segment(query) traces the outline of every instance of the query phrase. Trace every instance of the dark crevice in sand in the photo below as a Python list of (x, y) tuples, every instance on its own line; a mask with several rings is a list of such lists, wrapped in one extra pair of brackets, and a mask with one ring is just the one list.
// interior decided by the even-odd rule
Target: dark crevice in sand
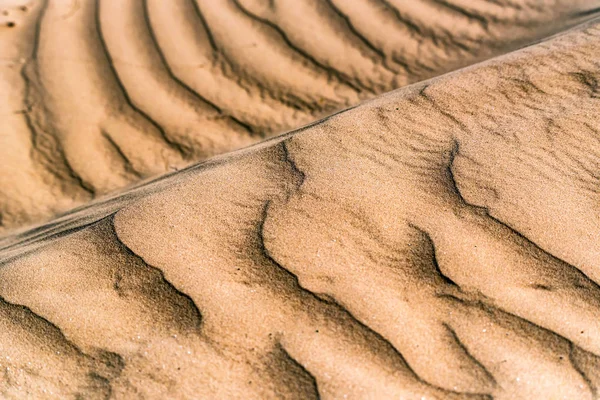
[(441, 324), (446, 328), (448, 332), (455, 342), (462, 350), (474, 364), (478, 366), (485, 374), (487, 380), (495, 386), (498, 384), (492, 373), (474, 356), (471, 353), (466, 346), (460, 339), (455, 331), (451, 327), (451, 326), (446, 323)]
[(24, 64), (26, 65), (31, 62), (36, 60), (39, 48), (40, 42), (40, 37), (42, 20), (48, 6), (48, 2), (52, 0), (41, 0), (40, 8), (34, 28), (34, 32), (32, 36), (33, 41), (32, 44), (32, 50), (30, 55), (30, 59)]
[(442, 271), (437, 260), (436, 253), (436, 249), (435, 244), (428, 233), (412, 223), (408, 223), (408, 226), (414, 229), (423, 235), (428, 242), (431, 247), (433, 252), (433, 256), (431, 259), (433, 265), (438, 275), (446, 284), (456, 288), (460, 290), (460, 286), (457, 284), (445, 274)]
[(483, 211), (488, 215), (488, 210), (484, 207), (480, 207), (474, 206), (468, 203), (463, 196), (460, 191), (455, 177), (453, 169), (454, 165), (454, 161), (459, 154), (460, 148), (460, 142), (453, 138), (451, 147), (448, 153), (448, 160), (445, 166), (445, 175), (447, 187), (453, 194), (457, 196), (461, 203), (482, 211)]
[[(437, 32), (434, 30), (420, 25), (408, 17), (404, 16), (401, 11), (387, 0), (379, 0), (388, 10), (392, 12), (398, 21), (408, 28), (409, 31), (414, 35), (418, 37), (422, 40), (428, 40), (432, 42), (435, 47), (442, 48), (442, 45), (448, 45), (452, 44), (460, 49), (468, 52), (469, 48), (458, 39), (448, 33), (443, 31)], [(445, 33), (442, 35), (439, 33)]]
[(123, 292), (122, 287), (122, 283), (123, 277), (118, 271), (115, 275), (115, 276), (113, 284), (113, 288), (119, 297), (124, 297), (125, 295)]
[(281, 353), (300, 370), (311, 383), (311, 392), (312, 396), (310, 397), (316, 400), (320, 400), (321, 398), (318, 388), (317, 380), (313, 374), (309, 371), (300, 363), (292, 357), (279, 342), (276, 346)]
[[(103, 382), (102, 383), (105, 387), (107, 391), (107, 393), (105, 399), (108, 400), (112, 398), (113, 398), (113, 394), (114, 392), (111, 383), (109, 379), (94, 372), (92, 372), (89, 376), (97, 381)], [(75, 400), (80, 400), (86, 398), (82, 395), (77, 395)]]
[[(577, 346), (569, 339), (551, 330), (504, 309), (491, 304), (485, 299), (485, 296), (478, 296), (484, 299), (475, 299), (461, 298), (451, 294), (438, 294), (437, 298), (444, 298), (471, 307), (476, 307), (483, 311), (491, 317), (499, 321), (507, 317), (515, 321), (523, 327), (523, 329), (533, 333), (536, 331), (540, 334), (547, 335), (555, 338), (559, 340), (567, 346), (569, 350), (568, 352), (570, 361), (574, 370), (579, 374), (593, 393), (595, 393), (593, 385), (585, 373), (579, 366), (574, 358), (574, 350)], [(444, 323), (447, 328), (451, 329), (449, 325)], [(469, 351), (465, 348), (465, 352), (470, 355)], [(490, 371), (484, 368), (486, 372)], [(463, 347), (464, 345), (459, 341)], [(499, 316), (505, 316), (502, 318)]]
[(128, 173), (133, 175), (139, 179), (142, 178), (141, 174), (134, 168), (130, 161), (116, 142), (112, 138), (112, 137), (103, 130), (100, 131), (101, 135), (107, 142), (115, 152), (123, 165), (124, 171)]
[(574, 355), (575, 347), (576, 345), (569, 340), (569, 360), (572, 366), (577, 372), (581, 377), (589, 389), (591, 394), (594, 399), (598, 398), (598, 390), (582, 368), (581, 368), (576, 359)]
[(386, 9), (393, 13), (397, 20), (405, 26), (406, 26), (411, 33), (425, 37), (424, 33), (421, 27), (402, 14), (399, 9), (390, 4), (388, 0), (378, 0)]
[(303, 171), (299, 169), (290, 152), (288, 146), (288, 142), (294, 139), (288, 139), (281, 141), (281, 147), (283, 151), (284, 157), (284, 161), (288, 164), (292, 171), (294, 175), (298, 178), (298, 182), (296, 184), (296, 191), (299, 191), (306, 179), (306, 175)]
[(95, 6), (93, 13), (94, 15), (95, 31), (105, 59), (110, 69), (113, 80), (119, 88), (119, 91), (122, 95), (124, 99), (132, 110), (137, 113), (149, 123), (159, 134), (164, 143), (168, 145), (172, 149), (176, 151), (185, 158), (190, 156), (191, 150), (184, 145), (172, 140), (163, 128), (146, 113), (136, 106), (129, 96), (129, 95), (123, 83), (119, 77), (118, 71), (110, 53), (107, 45), (103, 36), (99, 10), (100, 5), (100, 1), (98, 1)]
[(214, 56), (220, 55), (221, 52), (217, 44), (213, 34), (207, 21), (199, 6), (195, 0), (185, 0), (191, 3), (195, 11), (197, 16), (201, 22), (205, 31)]
[(447, 0), (431, 0), (432, 2), (453, 12), (465, 17), (469, 19), (478, 22), (486, 31), (489, 27), (489, 22), (483, 17), (474, 13), (469, 11), (463, 7), (454, 4)]
[(57, 332), (64, 341), (67, 344), (75, 350), (80, 356), (88, 357), (76, 344), (72, 342), (66, 337), (61, 328), (49, 320), (42, 316), (34, 312), (32, 309), (25, 305), (12, 303), (8, 301), (3, 297), (0, 297), (0, 303), (4, 304), (9, 307), (20, 309), (33, 317)]
[(327, 73), (333, 76), (342, 83), (350, 87), (357, 92), (367, 88), (360, 86), (360, 88), (354, 80), (332, 67), (322, 63), (301, 48), (294, 44), (290, 39), (284, 30), (272, 22), (264, 18), (258, 16), (248, 10), (237, 0), (231, 0), (242, 13), (248, 17), (273, 29), (292, 51), (298, 54), (310, 63), (314, 68), (325, 71)]
[(196, 327), (195, 325), (195, 329), (200, 329), (202, 322), (202, 315), (200, 310), (194, 301), (192, 297), (180, 290), (168, 280), (166, 278), (164, 273), (161, 269), (151, 265), (124, 243), (118, 235), (116, 230), (114, 220), (116, 213), (109, 217), (110, 221), (109, 226), (110, 226), (112, 235), (117, 243), (121, 247), (123, 252), (137, 260), (149, 269), (157, 272), (165, 284), (178, 295), (185, 299), (189, 306), (193, 310)]
[(382, 60), (386, 60), (386, 56), (384, 52), (378, 48), (372, 43), (355, 27), (350, 18), (346, 15), (334, 4), (333, 0), (325, 0), (325, 2), (337, 16), (341, 18), (345, 23), (348, 28), (355, 37), (364, 45), (379, 56)]
[(480, 308), (490, 315), (501, 313), (520, 322), (520, 323), (530, 325), (536, 329), (547, 334), (557, 337), (566, 342), (570, 342), (570, 340), (551, 330), (543, 326), (522, 317), (494, 304), (493, 300), (480, 293), (476, 293), (476, 298), (463, 298), (456, 294), (444, 293), (440, 293), (435, 296), (439, 298), (445, 298), (466, 305)]
[(64, 161), (64, 165), (70, 178), (77, 182), (78, 186), (87, 192), (93, 197), (95, 197), (97, 193), (92, 183), (88, 182), (82, 178), (80, 174), (75, 170), (69, 161), (67, 156), (62, 148), (60, 152), (62, 158)]
[[(52, 330), (59, 336), (61, 343), (74, 351), (77, 355), (83, 359), (93, 361), (101, 364), (118, 377), (125, 366), (126, 365), (121, 355), (101, 349), (95, 349), (106, 358), (116, 360), (116, 364), (88, 354), (81, 349), (76, 343), (68, 339), (60, 327), (51, 321), (34, 311), (26, 305), (12, 303), (8, 301), (3, 297), (0, 297), (0, 303), (6, 306), (14, 309), (18, 309), (25, 313), (30, 315), (34, 319), (47, 326), (44, 332), (48, 329)], [(112, 386), (111, 379), (105, 376), (101, 375), (99, 371), (91, 371), (92, 374), (96, 376), (103, 384), (108, 392), (112, 394)], [(43, 332), (35, 332), (40, 335)], [(47, 332), (45, 336), (50, 336)]]
[(571, 76), (576, 79), (578, 83), (582, 84), (585, 87), (590, 91), (590, 98), (600, 98), (600, 84), (596, 75), (590, 71), (586, 71), (582, 70), (577, 72), (571, 73)]

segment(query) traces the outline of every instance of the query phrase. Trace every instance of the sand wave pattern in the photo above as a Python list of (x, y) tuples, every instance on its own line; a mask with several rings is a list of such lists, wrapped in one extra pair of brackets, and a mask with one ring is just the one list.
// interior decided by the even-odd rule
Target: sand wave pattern
[(600, 393), (600, 290), (598, 189), (600, 160), (599, 128), (600, 24), (592, 22), (541, 43), (476, 66), (401, 89), (282, 136), (172, 174), (75, 211), (36, 229), (0, 240), (0, 364), (3, 375), (0, 391), (4, 397), (73, 398), (220, 398), (595, 399)]
[(7, 230), (42, 220), (147, 177), (177, 169), (208, 157), (246, 146), (266, 136), (297, 127), (381, 93), (443, 73), (517, 47), (585, 18), (596, 1), (421, 0), (415, 1), (387, 0), (216, 0), (55, 0), (41, 1), (5, 0), (0, 23), (0, 35), (6, 55), (0, 80), (8, 96), (3, 101), (3, 141), (1, 151), (0, 229)]

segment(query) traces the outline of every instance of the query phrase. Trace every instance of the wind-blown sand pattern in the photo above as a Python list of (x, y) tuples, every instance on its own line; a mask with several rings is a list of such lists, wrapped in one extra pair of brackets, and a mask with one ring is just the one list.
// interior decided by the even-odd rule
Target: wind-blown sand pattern
[(178, 169), (196, 161), (248, 145), (264, 137), (297, 127), (381, 93), (431, 77), (524, 45), (587, 18), (600, 3), (592, 0), (511, 1), (507, 0), (316, 0), (100, 0), (6, 1), (0, 4), (0, 34), (2, 58), (0, 81), (3, 91), (2, 114), (0, 230), (5, 231), (43, 220), (144, 178)]
[[(600, 22), (593, 21), (535, 45), (453, 73), (408, 86), (260, 144), (207, 161), (77, 209), (43, 226), (0, 240), (0, 324), (0, 363), (3, 373), (3, 398), (229, 398), (592, 399), (600, 397), (600, 290), (598, 189), (600, 160), (599, 130)], [(170, 136), (139, 128), (143, 114), (121, 96), (101, 104), (121, 104), (114, 125), (145, 133), (144, 141), (177, 156), (182, 152), (159, 142)], [(311, 93), (291, 86), (317, 82), (290, 80), (289, 87), (309, 104)], [(106, 45), (133, 55), (135, 51), (106, 34)], [(122, 9), (111, 23), (138, 29)], [(214, 123), (257, 126), (238, 115)], [(249, 5), (235, 8), (237, 19), (259, 11)], [(111, 91), (85, 92), (90, 105)], [(122, 81), (143, 79), (122, 67)], [(214, 17), (233, 18), (224, 7)], [(233, 137), (244, 138), (243, 130), (231, 130)], [(107, 127), (97, 137), (112, 137)], [(167, 8), (155, 17), (169, 18)]]

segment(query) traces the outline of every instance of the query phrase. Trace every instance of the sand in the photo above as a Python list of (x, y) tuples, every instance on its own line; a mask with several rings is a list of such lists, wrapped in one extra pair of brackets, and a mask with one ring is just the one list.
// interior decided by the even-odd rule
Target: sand
[[(322, 2), (379, 52), (379, 56), (341, 57), (348, 34), (325, 35), (334, 23), (295, 26), (303, 12), (314, 22), (329, 15), (311, 2), (277, 2), (274, 8), (242, 0), (235, 2), (195, 2), (215, 31), (205, 37), (188, 20), (190, 3), (145, 2), (146, 12), (135, 2), (102, 2), (96, 10), (84, 1), (60, 27), (53, 22), (64, 3), (52, 2), (41, 15), (39, 49), (50, 53), (23, 63), (26, 93), (37, 93), (38, 105), (20, 115), (26, 126), (49, 140), (46, 161), (29, 141), (30, 165), (1, 164), (15, 173), (3, 173), (3, 196), (24, 210), (6, 226), (15, 227), (48, 217), (60, 207), (76, 205), (134, 182), (135, 186), (113, 192), (39, 226), (0, 237), (0, 394), (6, 398), (152, 398), (595, 399), (600, 395), (599, 133), (600, 21), (592, 20), (576, 26), (595, 2), (405, 1)], [(162, 61), (191, 42), (174, 38), (192, 34), (209, 44), (226, 42), (218, 53), (232, 69), (211, 66), (209, 78), (195, 77), (205, 86), (205, 110), (184, 102), (184, 94), (200, 93), (183, 79), (198, 52), (182, 50), (181, 75), (151, 62), (158, 47)], [(368, 38), (390, 26), (373, 13), (389, 9), (404, 26), (438, 39), (426, 58), (404, 50), (410, 68), (386, 76), (396, 46)], [(124, 33), (148, 27), (133, 18), (143, 12), (145, 21), (177, 21), (152, 37), (159, 47), (126, 41)], [(289, 132), (236, 151), (218, 154), (349, 105), (354, 106)], [(447, 74), (439, 74), (522, 45), (525, 37), (538, 43)], [(185, 167), (196, 157), (212, 158), (146, 182), (139, 180), (175, 166)], [(93, 18), (110, 21), (99, 48)], [(451, 43), (475, 43), (460, 54), (451, 52)], [(65, 50), (82, 52), (77, 60), (51, 54)], [(242, 90), (254, 99), (233, 96), (247, 84), (259, 90)], [(194, 135), (183, 127), (193, 123), (206, 130)], [(29, 165), (37, 179), (17, 178)], [(238, 89), (215, 83), (220, 79), (236, 83)], [(34, 192), (51, 193), (33, 204)], [(226, 34), (232, 25), (239, 26), (239, 36)], [(283, 43), (296, 55), (274, 50)], [(23, 33), (22, 46), (36, 35)], [(469, 24), (486, 27), (489, 37)], [(15, 136), (24, 132), (13, 119)], [(403, 88), (370, 98), (397, 85)], [(125, 66), (133, 55), (143, 61)], [(318, 33), (323, 43), (307, 40)], [(424, 72), (406, 72), (425, 64)], [(159, 87), (172, 98), (159, 98)]]
[(309, 0), (125, 0), (1, 0), (0, 5), (0, 86), (2, 90), (0, 160), (0, 234), (40, 222), (139, 181), (239, 148), (308, 123), (382, 93), (471, 64), (540, 39), (582, 21), (599, 2), (590, 0), (506, 1), (455, 1)]

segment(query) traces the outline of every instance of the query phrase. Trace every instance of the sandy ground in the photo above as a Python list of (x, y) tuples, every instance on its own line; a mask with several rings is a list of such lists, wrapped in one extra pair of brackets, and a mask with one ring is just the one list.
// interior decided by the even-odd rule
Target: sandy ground
[(0, 5), (0, 116), (0, 233), (41, 222), (98, 197), (140, 181), (254, 143), (266, 137), (298, 127), (382, 93), (474, 63), (544, 37), (589, 17), (587, 12), (600, 4), (597, 0), (495, 0), (415, 0), (124, 0), (1, 0)]
[[(15, 173), (2, 172), (2, 196), (25, 210), (8, 227), (47, 217), (59, 207), (77, 204), (150, 175), (194, 159), (214, 155), (397, 86), (403, 87), (284, 134), (105, 196), (42, 225), (0, 238), (0, 395), (6, 398), (73, 398), (594, 399), (600, 396), (600, 224), (598, 196), (600, 180), (600, 22), (592, 20), (568, 30), (594, 3), (476, 1), (363, 1), (322, 3), (376, 49), (379, 57), (340, 57), (334, 45), (353, 47), (348, 34), (325, 36), (323, 45), (303, 39), (335, 24), (295, 25), (304, 12), (312, 22), (330, 15), (323, 11), (310, 13), (315, 3), (274, 1), (275, 7), (261, 7), (262, 2), (197, 2), (198, 14), (184, 12), (193, 3), (183, 2), (138, 2), (79, 2), (61, 28), (54, 23), (67, 3), (11, 8), (11, 12), (41, 22), (36, 29), (49, 35), (5, 30), (1, 35), (22, 35), (20, 46), (35, 41), (34, 58), (9, 62), (2, 71), (24, 78), (2, 81), (22, 96), (2, 98), (14, 106), (24, 102), (32, 107), (10, 118), (14, 138), (50, 140), (44, 154), (30, 140), (14, 146), (0, 166)], [(127, 56), (163, 57), (190, 42), (173, 38), (186, 32), (221, 50), (209, 53), (243, 69), (209, 69), (210, 79), (196, 78), (204, 86), (205, 109), (187, 108), (178, 93), (199, 94), (172, 65), (167, 73), (148, 60), (128, 65)], [(396, 46), (368, 38), (389, 25), (366, 11), (389, 10), (405, 25), (426, 34), (417, 47), (435, 44), (433, 50), (405, 54), (411, 67), (388, 74)], [(154, 47), (126, 41), (126, 31), (107, 27), (100, 48), (93, 20), (133, 30), (175, 17), (172, 31), (155, 28)], [(562, 29), (561, 33), (505, 55), (424, 81), (419, 77), (439, 74)], [(202, 36), (187, 16), (205, 16), (204, 26), (214, 24), (213, 34)], [(276, 94), (244, 89), (256, 99), (225, 98), (248, 84)], [(263, 34), (261, 58), (241, 44)], [(286, 52), (277, 50), (274, 32), (285, 33)], [(474, 43), (458, 56), (448, 43)], [(220, 78), (239, 85), (208, 90)], [(194, 135), (182, 128), (192, 121), (203, 131)], [(77, 59), (52, 54), (65, 50), (81, 52)], [(250, 14), (263, 25), (244, 30)], [(328, 68), (292, 59), (299, 54)], [(240, 34), (227, 35), (228, 24), (239, 25)], [(10, 164), (24, 153), (29, 164)], [(33, 205), (35, 191), (48, 194)], [(132, 18), (145, 12), (145, 26)], [(181, 59), (181, 72), (193, 62)], [(330, 100), (318, 109), (319, 96)], [(197, 54), (182, 50), (182, 58)]]

